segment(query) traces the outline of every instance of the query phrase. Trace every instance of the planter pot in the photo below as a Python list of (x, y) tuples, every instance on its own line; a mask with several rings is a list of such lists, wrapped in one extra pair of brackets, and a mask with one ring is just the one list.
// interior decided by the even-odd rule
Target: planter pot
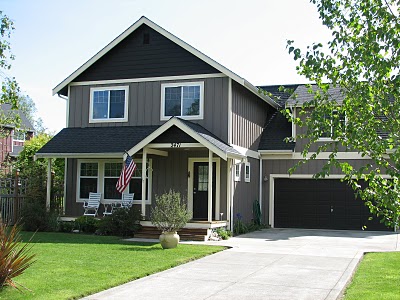
[(163, 249), (167, 249), (176, 248), (179, 242), (180, 238), (177, 232), (163, 232), (159, 237), (160, 242)]

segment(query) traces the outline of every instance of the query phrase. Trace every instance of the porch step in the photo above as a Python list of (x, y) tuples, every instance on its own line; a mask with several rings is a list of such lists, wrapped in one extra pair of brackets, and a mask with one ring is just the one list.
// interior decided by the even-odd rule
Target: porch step
[[(190, 241), (204, 241), (207, 236), (207, 229), (187, 228), (185, 228), (178, 231), (181, 240)], [(158, 239), (160, 234), (162, 232), (155, 227), (147, 226), (142, 226), (140, 230), (136, 233), (135, 233), (134, 237), (141, 238), (154, 239)]]

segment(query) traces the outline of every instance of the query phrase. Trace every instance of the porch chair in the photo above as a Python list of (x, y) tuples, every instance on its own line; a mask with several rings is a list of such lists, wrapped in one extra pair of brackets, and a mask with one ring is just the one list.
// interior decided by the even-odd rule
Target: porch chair
[(127, 194), (122, 194), (121, 204), (121, 208), (125, 208), (129, 209), (133, 205), (134, 193), (131, 193)]
[(85, 201), (83, 205), (84, 211), (84, 216), (91, 216), (96, 217), (100, 204), (101, 197), (101, 193), (96, 193), (90, 192), (89, 195), (89, 199)]

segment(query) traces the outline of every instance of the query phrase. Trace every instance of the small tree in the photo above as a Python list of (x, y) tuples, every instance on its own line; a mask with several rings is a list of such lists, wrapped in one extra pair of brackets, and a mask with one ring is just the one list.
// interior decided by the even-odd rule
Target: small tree
[(151, 212), (151, 221), (157, 228), (163, 232), (175, 232), (186, 225), (187, 222), (192, 218), (192, 214), (187, 211), (187, 207), (185, 203), (181, 199), (180, 193), (171, 190), (167, 193), (165, 193), (160, 196), (156, 196), (155, 205)]
[[(311, 0), (317, 7), (321, 20), (332, 32), (332, 40), (325, 46), (320, 43), (316, 43), (308, 47), (305, 53), (294, 47), (293, 41), (288, 42), (289, 53), (294, 53), (294, 59), (299, 61), (298, 72), (317, 85), (316, 89), (310, 89), (310, 93), (314, 94), (314, 99), (301, 107), (300, 116), (293, 118), (289, 109), (285, 111), (291, 121), (307, 129), (305, 134), (297, 135), (296, 139), (306, 139), (307, 143), (303, 151), (304, 160), (300, 163), (315, 159), (322, 150), (331, 152), (327, 162), (317, 177), (328, 176), (333, 168), (339, 168), (345, 175), (344, 179), (356, 190), (374, 215), (378, 215), (386, 225), (394, 227), (399, 225), (400, 207), (400, 190), (398, 186), (400, 178), (400, 119), (399, 115), (400, 107), (400, 3), (396, 0)], [(348, 151), (358, 152), (362, 157), (371, 159), (372, 163), (366, 163), (360, 167), (336, 158), (341, 145)], [(324, 143), (319, 142), (317, 151), (309, 157), (309, 148), (320, 138), (321, 134), (331, 127), (334, 122), (338, 130), (332, 131), (332, 141)], [(343, 96), (343, 103), (337, 103), (331, 93), (331, 87), (340, 88)], [(359, 180), (365, 180), (368, 184), (368, 188), (362, 189)], [(340, 115), (345, 115), (345, 122), (339, 122)]]

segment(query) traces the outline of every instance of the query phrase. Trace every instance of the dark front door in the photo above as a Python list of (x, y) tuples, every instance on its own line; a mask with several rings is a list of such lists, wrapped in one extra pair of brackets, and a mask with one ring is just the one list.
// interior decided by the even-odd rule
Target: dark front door
[[(194, 162), (193, 187), (193, 219), (202, 220), (208, 220), (208, 162)], [(215, 199), (216, 177), (216, 164), (214, 161), (213, 165), (212, 184), (212, 218), (215, 218)]]
[(274, 196), (274, 226), (277, 227), (331, 229), (345, 229), (360, 230), (365, 225), (367, 230), (388, 230), (376, 217), (369, 221), (370, 214), (369, 209), (365, 206), (363, 201), (357, 197), (351, 187), (339, 180), (323, 179), (324, 180), (304, 179), (275, 179)]

